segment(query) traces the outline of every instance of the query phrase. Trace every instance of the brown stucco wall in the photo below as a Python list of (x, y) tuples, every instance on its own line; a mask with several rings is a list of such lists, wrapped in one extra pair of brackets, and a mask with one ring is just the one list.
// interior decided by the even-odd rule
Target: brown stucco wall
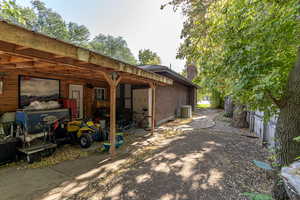
[(176, 109), (180, 107), (182, 105), (190, 105), (190, 88), (183, 85), (179, 83), (174, 81), (173, 85), (169, 86), (161, 86), (157, 87), (156, 92), (156, 123), (157, 125), (169, 118), (175, 117), (176, 115)]

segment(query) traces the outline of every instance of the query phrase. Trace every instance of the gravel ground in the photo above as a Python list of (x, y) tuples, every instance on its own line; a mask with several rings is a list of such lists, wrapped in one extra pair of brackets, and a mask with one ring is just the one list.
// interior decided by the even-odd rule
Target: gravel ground
[[(218, 200), (240, 200), (247, 199), (241, 194), (245, 192), (255, 192), (268, 193), (272, 184), (272, 180), (268, 179), (264, 171), (255, 167), (252, 163), (253, 159), (265, 161), (268, 153), (262, 148), (257, 139), (249, 138), (244, 136), (246, 131), (230, 127), (228, 122), (219, 119), (220, 110), (201, 110), (197, 112), (206, 119), (210, 126), (206, 126), (201, 117), (204, 128), (202, 128), (194, 121), (190, 124), (190, 128), (185, 131), (165, 135), (165, 132), (158, 133), (150, 138), (145, 146), (140, 146), (139, 153), (132, 153), (130, 160), (128, 160), (110, 175), (96, 179), (89, 183), (84, 189), (67, 199), (95, 199), (116, 200), (120, 199), (153, 200)], [(210, 122), (214, 119), (216, 119), (213, 124)]]

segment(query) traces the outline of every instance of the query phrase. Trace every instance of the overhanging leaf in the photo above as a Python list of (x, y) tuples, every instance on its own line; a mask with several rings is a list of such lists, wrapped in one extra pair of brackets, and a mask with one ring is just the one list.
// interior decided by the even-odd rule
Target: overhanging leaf
[(293, 141), (300, 142), (300, 136), (298, 136), (292, 139), (295, 140)]

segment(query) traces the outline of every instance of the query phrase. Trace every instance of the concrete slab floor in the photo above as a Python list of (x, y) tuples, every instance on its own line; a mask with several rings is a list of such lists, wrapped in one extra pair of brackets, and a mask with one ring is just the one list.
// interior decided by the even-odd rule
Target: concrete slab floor
[(0, 169), (0, 194), (1, 192), (0, 200), (29, 200), (34, 199), (39, 196), (48, 191), (60, 185), (64, 182), (72, 179), (100, 165), (100, 161), (105, 159), (109, 157), (109, 154), (90, 155), (90, 156), (70, 161), (66, 161), (54, 166), (49, 167), (40, 169), (17, 169), (17, 167), (13, 167), (5, 168)]

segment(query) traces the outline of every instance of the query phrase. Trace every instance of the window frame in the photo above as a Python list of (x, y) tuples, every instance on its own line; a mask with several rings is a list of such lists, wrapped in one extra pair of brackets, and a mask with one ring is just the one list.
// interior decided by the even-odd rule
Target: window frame
[[(94, 90), (95, 96), (95, 100), (98, 101), (106, 101), (107, 99), (107, 88), (101, 87), (95, 87)], [(103, 95), (102, 93), (101, 96), (99, 91), (103, 91)], [(101, 98), (98, 98), (100, 94)]]

